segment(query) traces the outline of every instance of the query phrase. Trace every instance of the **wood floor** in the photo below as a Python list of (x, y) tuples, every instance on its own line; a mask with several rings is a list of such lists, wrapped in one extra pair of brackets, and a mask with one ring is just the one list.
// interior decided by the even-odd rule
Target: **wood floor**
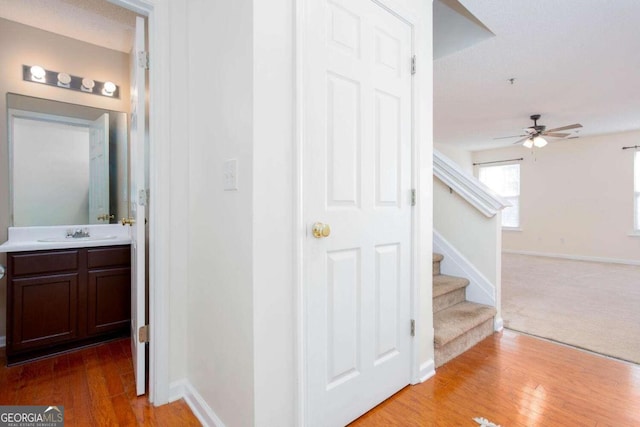
[(505, 331), (486, 339), (469, 351), (440, 368), (435, 376), (420, 385), (407, 387), (354, 422), (353, 426), (479, 426), (472, 418), (482, 417), (503, 427), (534, 426), (538, 427), (605, 426), (640, 426), (640, 366), (614, 360), (510, 331)]
[(159, 407), (153, 407), (145, 396), (136, 397), (129, 338), (103, 344), (74, 352), (16, 366), (6, 367), (4, 349), (0, 349), (0, 405), (64, 405), (65, 426), (168, 426), (199, 426), (200, 424), (183, 400), (178, 401)]
[[(540, 426), (582, 426), (603, 427), (640, 426), (640, 366), (617, 361), (509, 331), (494, 335), (439, 369), (434, 377), (417, 386), (409, 386), (354, 422), (352, 426), (478, 426), (472, 418), (483, 417), (503, 427)], [(63, 405), (65, 410), (65, 426), (196, 426), (200, 425), (183, 400), (156, 408), (150, 405), (146, 397), (136, 397), (129, 344), (125, 339), (35, 362), (7, 368), (4, 359), (0, 354), (0, 405)]]

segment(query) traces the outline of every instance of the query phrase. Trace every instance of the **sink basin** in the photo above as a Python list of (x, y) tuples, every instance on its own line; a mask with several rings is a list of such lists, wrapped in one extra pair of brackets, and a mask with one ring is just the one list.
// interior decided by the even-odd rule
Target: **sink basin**
[(36, 240), (39, 242), (78, 242), (95, 241), (115, 239), (117, 237), (114, 235), (108, 235), (106, 236), (93, 236), (76, 238), (68, 237), (56, 237), (40, 239)]

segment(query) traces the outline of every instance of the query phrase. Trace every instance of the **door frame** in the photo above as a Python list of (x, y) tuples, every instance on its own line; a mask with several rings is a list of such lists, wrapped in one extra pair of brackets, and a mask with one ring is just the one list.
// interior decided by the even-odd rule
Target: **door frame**
[[(304, 249), (308, 231), (303, 217), (304, 155), (305, 132), (304, 125), (304, 71), (305, 57), (312, 54), (306, 47), (306, 29), (304, 18), (307, 6), (312, 0), (294, 0), (294, 120), (294, 179), (293, 200), (294, 212), (293, 233), (294, 239), (293, 280), (295, 292), (294, 299), (295, 342), (294, 352), (296, 387), (294, 391), (295, 411), (294, 417), (297, 425), (307, 425), (307, 389), (305, 333), (304, 256)], [(410, 366), (406, 366), (410, 373), (411, 384), (420, 383), (420, 359), (419, 355), (420, 295), (421, 272), (420, 265), (420, 203), (416, 203), (413, 207), (412, 217), (410, 277), (410, 315), (416, 324), (416, 333), (410, 344)], [(411, 187), (420, 195), (420, 148), (418, 142), (420, 133), (417, 119), (420, 113), (418, 73), (412, 79), (411, 86), (412, 105), (411, 130)], [(404, 8), (395, 0), (370, 0), (411, 27), (412, 56), (422, 50), (417, 38), (421, 35), (416, 26), (420, 21), (415, 13)]]
[(152, 199), (147, 213), (149, 220), (149, 272), (149, 311), (150, 337), (149, 335), (148, 394), (149, 401), (158, 406), (169, 402), (170, 387), (169, 380), (169, 297), (169, 284), (167, 267), (170, 263), (168, 251), (170, 247), (168, 233), (161, 231), (170, 229), (170, 200), (168, 194), (160, 189), (167, 189), (171, 187), (170, 174), (160, 174), (159, 170), (170, 170), (170, 134), (171, 128), (169, 120), (159, 120), (160, 116), (169, 116), (170, 98), (166, 95), (170, 93), (169, 58), (168, 48), (162, 48), (170, 45), (168, 2), (156, 0), (106, 0), (116, 5), (127, 9), (147, 18), (147, 37), (148, 51), (152, 64), (150, 68), (147, 82), (149, 131), (149, 189)]

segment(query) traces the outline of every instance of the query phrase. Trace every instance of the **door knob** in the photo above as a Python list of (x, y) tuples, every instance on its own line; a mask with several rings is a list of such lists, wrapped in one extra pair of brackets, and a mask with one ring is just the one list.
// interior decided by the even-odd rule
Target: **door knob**
[(312, 229), (313, 236), (316, 238), (321, 238), (328, 237), (331, 232), (330, 225), (319, 222), (317, 222), (313, 224)]
[(135, 219), (131, 218), (122, 218), (121, 221), (121, 223), (123, 226), (128, 225), (130, 226), (134, 224), (135, 223)]

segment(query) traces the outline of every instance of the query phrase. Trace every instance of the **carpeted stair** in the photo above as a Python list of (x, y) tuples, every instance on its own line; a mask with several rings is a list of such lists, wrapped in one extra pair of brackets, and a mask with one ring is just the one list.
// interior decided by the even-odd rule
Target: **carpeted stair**
[(466, 351), (485, 338), (493, 334), (495, 308), (466, 301), (465, 292), (469, 283), (468, 279), (440, 274), (440, 263), (443, 259), (442, 255), (433, 253), (433, 303), (435, 338), (435, 364), (437, 368)]

